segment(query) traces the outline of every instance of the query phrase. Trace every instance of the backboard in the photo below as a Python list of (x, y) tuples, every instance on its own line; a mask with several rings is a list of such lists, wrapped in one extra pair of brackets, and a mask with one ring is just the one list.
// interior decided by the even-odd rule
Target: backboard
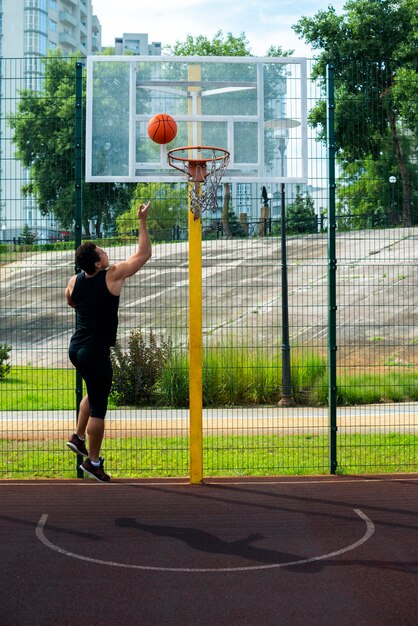
[[(307, 182), (307, 104), (306, 59), (301, 58), (124, 56), (90, 56), (87, 60), (86, 182), (175, 182), (182, 179), (182, 174), (168, 165), (167, 150), (189, 145), (215, 146), (229, 150), (231, 157), (222, 181), (256, 183)], [(148, 120), (157, 113), (168, 113), (176, 120), (179, 132), (169, 145), (159, 145), (152, 142), (147, 133)]]

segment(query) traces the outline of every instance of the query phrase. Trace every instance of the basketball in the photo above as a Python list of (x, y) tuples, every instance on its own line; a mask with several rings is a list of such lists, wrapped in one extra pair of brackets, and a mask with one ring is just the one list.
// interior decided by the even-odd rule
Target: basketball
[(148, 134), (151, 140), (159, 144), (166, 144), (171, 142), (176, 137), (177, 131), (177, 125), (174, 118), (167, 114), (160, 113), (156, 115), (149, 121), (147, 129)]

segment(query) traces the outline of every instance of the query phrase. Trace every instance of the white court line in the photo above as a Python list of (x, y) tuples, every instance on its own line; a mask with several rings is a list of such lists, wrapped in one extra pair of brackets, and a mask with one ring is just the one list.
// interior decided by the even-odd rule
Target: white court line
[(129, 569), (153, 571), (166, 572), (175, 572), (180, 573), (184, 572), (195, 573), (210, 573), (239, 572), (282, 568), (292, 566), (311, 563), (340, 555), (355, 549), (367, 541), (374, 533), (375, 527), (372, 521), (359, 509), (353, 509), (356, 514), (366, 522), (366, 532), (359, 540), (343, 548), (323, 555), (281, 563), (241, 567), (208, 568), (164, 567), (129, 564), (92, 558), (65, 550), (49, 541), (45, 536), (44, 529), (48, 516), (46, 513), (42, 514), (35, 531), (37, 538), (47, 547), (54, 551), (69, 557), (96, 564)]
[(120, 482), (116, 479), (110, 483), (106, 483), (106, 487), (101, 486), (95, 481), (89, 479), (85, 480), (78, 479), (78, 482), (72, 482), (64, 480), (60, 482), (36, 480), (31, 481), (27, 480), (20, 481), (11, 479), (6, 479), (0, 480), (0, 488), (9, 486), (18, 487), (78, 487), (105, 489), (129, 486), (139, 486), (143, 487), (152, 486), (176, 486), (197, 487), (231, 485), (238, 485), (242, 486), (253, 485), (274, 485), (281, 484), (285, 485), (289, 484), (293, 485), (320, 484), (384, 482), (409, 481), (413, 482), (418, 481), (418, 477), (413, 474), (403, 474), (396, 477), (389, 475), (379, 476), (368, 478), (350, 479), (343, 477), (339, 477), (308, 480), (295, 480), (253, 481), (249, 480), (241, 481), (237, 481), (231, 480), (219, 482), (213, 482), (205, 479), (204, 483), (197, 485), (191, 485), (187, 478), (182, 482), (166, 481), (168, 482), (145, 480), (143, 483), (140, 478), (138, 481), (126, 481)]

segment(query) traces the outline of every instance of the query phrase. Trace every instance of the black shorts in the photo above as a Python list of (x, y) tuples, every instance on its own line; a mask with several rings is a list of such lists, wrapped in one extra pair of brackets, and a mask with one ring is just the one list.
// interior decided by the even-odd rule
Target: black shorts
[(104, 419), (107, 411), (108, 398), (110, 393), (113, 375), (112, 366), (110, 358), (110, 348), (106, 347), (75, 347), (70, 344), (69, 351), (69, 356), (70, 360), (85, 381), (86, 385), (90, 408), (90, 415), (93, 417)]

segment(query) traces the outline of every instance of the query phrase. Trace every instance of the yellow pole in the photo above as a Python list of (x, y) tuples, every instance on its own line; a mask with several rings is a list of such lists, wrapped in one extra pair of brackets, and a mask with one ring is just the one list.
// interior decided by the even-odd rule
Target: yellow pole
[[(190, 195), (189, 198), (188, 224), (189, 228), (189, 375), (190, 431), (190, 484), (199, 484), (203, 482), (203, 425), (202, 415), (203, 411), (202, 392), (202, 224), (200, 216), (195, 220), (190, 208)], [(189, 81), (201, 81), (201, 70), (200, 65), (189, 65), (188, 72)], [(201, 104), (199, 94), (195, 100), (196, 112), (200, 114)], [(193, 145), (193, 134), (189, 132), (189, 145)], [(200, 87), (190, 87), (190, 91), (201, 91)], [(193, 101), (189, 101), (189, 112), (192, 112)]]
[(203, 482), (203, 449), (202, 416), (202, 228), (200, 216), (196, 221), (190, 209), (188, 220), (189, 228), (189, 383), (190, 405), (190, 483), (198, 484)]

